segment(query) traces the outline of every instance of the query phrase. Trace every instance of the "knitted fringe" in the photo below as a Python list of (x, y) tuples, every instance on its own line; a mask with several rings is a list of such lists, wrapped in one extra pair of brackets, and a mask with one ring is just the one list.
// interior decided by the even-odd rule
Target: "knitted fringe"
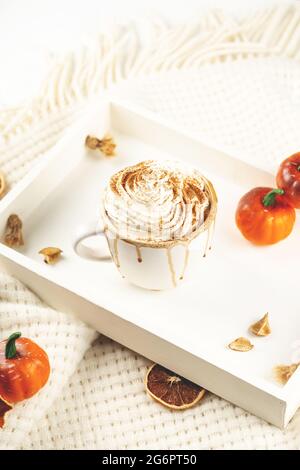
[[(126, 27), (121, 26), (108, 33), (102, 33), (87, 46), (56, 59), (48, 78), (44, 84), (38, 97), (19, 107), (9, 108), (0, 111), (0, 131), (2, 139), (1, 154), (5, 153), (5, 147), (8, 142), (15, 146), (15, 151), (19, 152), (26, 147), (26, 137), (23, 132), (35, 125), (38, 131), (40, 123), (47, 117), (60, 115), (60, 121), (67, 119), (70, 108), (80, 110), (80, 106), (86, 98), (99, 93), (103, 89), (128, 78), (177, 69), (195, 69), (205, 64), (251, 57), (275, 55), (284, 55), (296, 60), (300, 60), (300, 4), (278, 5), (263, 11), (259, 11), (252, 17), (238, 21), (220, 11), (211, 11), (192, 24), (169, 26), (160, 21), (143, 25), (143, 38), (146, 30), (148, 39), (142, 43), (138, 25), (134, 23)], [(5, 155), (1, 156), (0, 163), (5, 160)]]

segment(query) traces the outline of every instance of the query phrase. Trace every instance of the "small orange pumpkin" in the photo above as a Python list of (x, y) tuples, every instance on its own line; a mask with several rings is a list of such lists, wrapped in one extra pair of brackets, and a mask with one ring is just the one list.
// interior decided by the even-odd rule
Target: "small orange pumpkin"
[(29, 398), (36, 394), (47, 382), (50, 374), (50, 366), (48, 357), (45, 351), (30, 339), (21, 337), (21, 333), (18, 332), (13, 334), (6, 340), (0, 342), (0, 427), (4, 426), (4, 415), (14, 404)]
[(295, 211), (287, 198), (286, 198), (282, 189), (275, 189), (263, 187), (258, 187), (251, 190), (243, 196), (239, 202), (236, 212), (236, 222), (237, 226), (246, 239), (257, 245), (268, 245), (276, 243), (285, 238), (290, 234), (293, 228), (296, 216)]

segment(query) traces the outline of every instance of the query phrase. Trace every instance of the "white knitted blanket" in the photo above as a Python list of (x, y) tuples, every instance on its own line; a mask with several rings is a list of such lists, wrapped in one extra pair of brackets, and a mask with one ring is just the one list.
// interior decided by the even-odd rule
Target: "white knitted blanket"
[[(50, 78), (37, 99), (18, 108), (0, 111), (0, 126), (2, 137), (0, 164), (12, 186), (24, 175), (35, 161), (58, 140), (68, 125), (84, 112), (85, 97), (101, 92), (102, 86), (113, 88), (115, 93), (164, 115), (186, 127), (205, 135), (220, 146), (230, 147), (254, 159), (267, 158), (277, 161), (300, 148), (300, 62), (300, 7), (294, 4), (257, 13), (254, 17), (237, 22), (219, 12), (213, 12), (188, 25), (167, 27), (160, 23), (149, 25), (149, 40), (141, 44), (137, 25), (114, 31), (109, 35), (101, 35), (89, 47), (56, 61)], [(214, 448), (300, 448), (300, 412), (296, 415), (286, 430), (281, 431), (217, 397), (210, 394), (198, 407), (178, 413), (163, 408), (146, 396), (143, 383), (147, 360), (102, 336), (91, 345), (96, 333), (74, 319), (48, 308), (16, 280), (1, 274), (1, 310), (0, 333), (3, 338), (16, 329), (37, 340), (49, 353), (53, 369), (50, 383), (38, 396), (16, 408), (10, 415), (6, 429), (1, 431), (0, 448), (99, 449), (151, 448), (155, 449)]]

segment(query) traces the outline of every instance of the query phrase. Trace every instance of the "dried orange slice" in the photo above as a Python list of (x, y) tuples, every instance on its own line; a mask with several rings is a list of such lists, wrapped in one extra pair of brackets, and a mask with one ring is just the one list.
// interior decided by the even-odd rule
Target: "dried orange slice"
[(205, 393), (205, 390), (199, 386), (182, 377), (163, 367), (157, 364), (153, 364), (149, 369), (146, 375), (145, 382), (146, 389), (149, 395), (163, 405), (174, 410), (182, 410), (187, 409), (193, 406), (198, 402), (199, 402)]

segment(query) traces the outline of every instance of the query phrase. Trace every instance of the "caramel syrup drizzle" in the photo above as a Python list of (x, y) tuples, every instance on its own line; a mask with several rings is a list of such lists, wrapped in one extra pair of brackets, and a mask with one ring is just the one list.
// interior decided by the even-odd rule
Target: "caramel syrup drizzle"
[[(172, 283), (175, 288), (177, 285), (176, 273), (172, 256), (172, 249), (177, 245), (174, 245), (166, 248), (167, 252), (168, 265), (170, 270)], [(203, 257), (206, 257), (207, 253), (211, 248), (211, 242), (213, 237), (215, 226), (215, 221), (214, 219), (206, 231), (207, 233), (205, 247)], [(183, 267), (179, 280), (183, 280), (186, 269), (188, 264), (189, 256), (189, 248), (190, 240), (185, 242), (179, 242), (177, 243), (185, 247), (185, 253)], [(118, 269), (120, 268), (119, 252), (118, 247), (118, 242), (120, 238), (117, 234), (114, 240), (114, 250), (110, 249), (111, 253), (113, 259)], [(142, 255), (140, 246), (134, 244), (136, 252), (137, 260), (140, 264), (142, 261)], [(105, 233), (107, 230), (107, 225), (104, 229)], [(110, 242), (108, 247), (110, 248)]]
[(142, 258), (141, 251), (140, 247), (137, 245), (134, 247), (136, 248), (137, 260), (140, 264), (142, 262)]
[(118, 245), (119, 237), (117, 234), (114, 240), (114, 257), (115, 263), (118, 269), (119, 268), (120, 268), (119, 256)]
[(176, 275), (173, 263), (172, 255), (171, 250), (173, 248), (169, 247), (168, 246), (167, 251), (168, 265), (171, 273), (172, 281), (174, 287), (178, 286), (177, 285), (176, 279)]
[(185, 243), (187, 244), (184, 244), (186, 249), (185, 254), (185, 256), (183, 268), (181, 275), (179, 279), (182, 280), (183, 280), (186, 269), (188, 264), (189, 256), (189, 242)]

